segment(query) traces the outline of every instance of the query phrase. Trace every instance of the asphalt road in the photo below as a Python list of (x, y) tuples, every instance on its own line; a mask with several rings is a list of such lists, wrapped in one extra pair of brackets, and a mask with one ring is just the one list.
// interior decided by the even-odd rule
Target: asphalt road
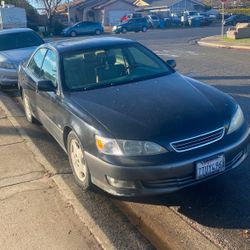
[[(156, 213), (160, 222), (161, 215), (166, 207), (170, 208), (180, 215), (197, 230), (201, 232), (218, 243), (224, 248), (231, 249), (250, 249), (250, 242), (249, 235), (246, 230), (250, 230), (250, 163), (249, 159), (240, 167), (222, 176), (218, 177), (203, 184), (174, 193), (145, 199), (138, 199), (130, 202), (155, 205), (155, 211), (160, 210), (162, 213)], [(137, 40), (154, 51), (160, 56), (165, 59), (174, 58), (177, 63), (177, 70), (182, 73), (212, 85), (233, 96), (240, 104), (248, 121), (250, 121), (250, 52), (237, 50), (219, 49), (200, 47), (196, 44), (194, 40), (200, 37), (219, 34), (220, 30), (219, 27), (205, 27), (207, 28), (178, 29), (159, 31), (149, 31), (145, 33), (130, 33), (119, 35), (121, 37), (125, 37)], [(29, 133), (32, 137), (35, 144), (38, 145), (41, 151), (46, 157), (59, 171), (67, 173), (69, 170), (66, 156), (55, 142), (41, 126), (28, 125), (26, 121), (22, 121), (23, 126), (29, 129)], [(15, 97), (15, 92), (8, 93)], [(13, 101), (19, 101), (14, 97)], [(143, 207), (147, 209), (147, 205)]]

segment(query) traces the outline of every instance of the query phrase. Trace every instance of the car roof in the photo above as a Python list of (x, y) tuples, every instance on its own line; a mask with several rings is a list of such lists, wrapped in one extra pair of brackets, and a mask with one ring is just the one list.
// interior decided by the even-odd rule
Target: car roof
[(48, 46), (53, 48), (55, 49), (60, 53), (70, 52), (73, 51), (100, 48), (119, 45), (130, 44), (135, 43), (135, 41), (128, 39), (109, 37), (103, 37), (101, 38), (89, 38), (85, 39), (81, 38), (73, 39), (66, 39), (58, 41), (48, 43), (47, 45), (45, 44), (44, 46)]
[(16, 33), (29, 32), (34, 30), (27, 28), (11, 28), (13, 29), (8, 29), (0, 30), (0, 35), (5, 34), (11, 34)]

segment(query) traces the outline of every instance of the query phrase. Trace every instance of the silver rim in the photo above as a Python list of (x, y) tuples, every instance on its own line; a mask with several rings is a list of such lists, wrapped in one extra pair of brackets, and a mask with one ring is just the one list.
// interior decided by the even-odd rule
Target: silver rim
[(81, 182), (84, 182), (86, 178), (87, 169), (86, 164), (84, 158), (83, 152), (79, 143), (78, 140), (74, 139), (73, 138), (70, 142), (70, 155), (73, 167), (75, 172), (77, 176)]
[(100, 30), (96, 30), (96, 34), (99, 35), (100, 35), (101, 31), (100, 33)]
[(77, 36), (76, 35), (76, 32), (72, 32), (71, 35), (73, 37)]
[(31, 112), (29, 103), (28, 98), (25, 94), (24, 97), (24, 103), (25, 113), (28, 120), (31, 121), (32, 119), (32, 112)]

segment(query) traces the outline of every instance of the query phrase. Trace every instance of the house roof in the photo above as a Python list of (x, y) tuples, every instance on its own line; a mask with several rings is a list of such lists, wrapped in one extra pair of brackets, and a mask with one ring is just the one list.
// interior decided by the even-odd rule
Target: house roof
[[(75, 7), (76, 7), (83, 2), (85, 1), (83, 0), (74, 0), (70, 2), (69, 1), (69, 6), (70, 8)], [(68, 3), (66, 3), (58, 5), (57, 10), (56, 8), (57, 12), (63, 12), (67, 9), (68, 5)]]
[[(105, 7), (117, 1), (121, 1), (127, 3), (131, 5), (133, 5), (134, 0), (75, 0), (69, 3), (70, 8), (75, 7), (80, 9), (87, 8), (100, 9)], [(62, 12), (66, 10), (64, 9), (67, 8), (68, 4), (62, 4), (58, 6), (57, 10), (58, 12)]]
[(145, 1), (141, 0), (137, 0), (133, 2), (133, 4), (139, 7), (146, 7), (150, 5), (150, 4)]

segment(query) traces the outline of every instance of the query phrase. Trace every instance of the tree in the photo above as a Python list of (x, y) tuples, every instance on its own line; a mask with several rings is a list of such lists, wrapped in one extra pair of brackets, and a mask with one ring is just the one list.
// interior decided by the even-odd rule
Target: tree
[(62, 0), (35, 0), (44, 10), (47, 16), (48, 20), (48, 28), (50, 33), (52, 30), (53, 20), (56, 14), (57, 9), (59, 5), (63, 2), (65, 2)]

